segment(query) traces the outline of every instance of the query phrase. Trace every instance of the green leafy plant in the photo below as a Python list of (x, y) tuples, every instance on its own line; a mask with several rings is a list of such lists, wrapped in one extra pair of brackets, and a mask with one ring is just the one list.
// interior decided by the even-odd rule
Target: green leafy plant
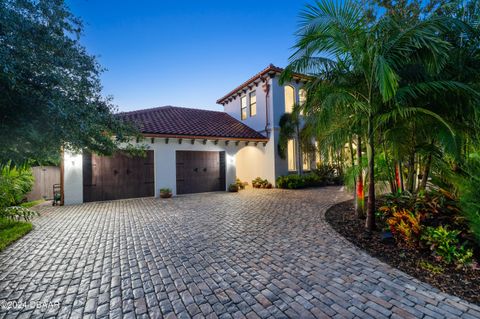
[(245, 189), (246, 185), (248, 185), (248, 183), (247, 182), (243, 182), (238, 178), (236, 178), (235, 184), (237, 185), (239, 190), (241, 190)]
[(231, 192), (237, 192), (239, 191), (239, 187), (237, 183), (232, 183), (234, 184), (230, 184), (228, 187), (228, 191)]
[(252, 181), (252, 186), (255, 188), (272, 188), (272, 184), (268, 182), (268, 180), (258, 177), (253, 180)]
[(18, 221), (22, 219), (26, 221), (30, 221), (33, 217), (38, 216), (39, 216), (39, 213), (35, 211), (29, 209), (25, 207), (19, 206), (13, 206), (5, 208), (1, 211), (0, 212), (0, 217), (8, 218), (9, 219)]
[(168, 198), (172, 197), (172, 190), (169, 188), (161, 188), (160, 191), (160, 197), (163, 198)]
[(406, 209), (402, 209), (398, 210), (395, 208), (393, 208), (391, 217), (386, 220), (386, 222), (395, 238), (397, 243), (405, 246), (408, 248), (418, 248), (419, 242), (421, 231), (421, 217), (410, 211)]
[(425, 260), (420, 260), (418, 263), (418, 267), (419, 267), (433, 274), (440, 274), (444, 272), (444, 268), (438, 265), (435, 265)]
[(460, 246), (458, 237), (461, 231), (457, 230), (448, 230), (448, 227), (439, 226), (437, 227), (427, 227), (422, 235), (421, 239), (427, 243), (434, 254), (438, 259), (448, 265), (454, 263), (458, 265), (463, 265), (472, 262), (473, 252), (471, 249), (467, 249), (464, 244)]
[(480, 171), (480, 152), (471, 155), (468, 162), (465, 166), (466, 175), (458, 178), (457, 182), (460, 194), (460, 205), (462, 209), (462, 214), (467, 220), (471, 232), (477, 245), (480, 245)]
[(9, 163), (0, 168), (0, 209), (19, 204), (24, 200), (26, 194), (32, 189), (34, 180), (31, 169), (26, 166), (14, 166)]

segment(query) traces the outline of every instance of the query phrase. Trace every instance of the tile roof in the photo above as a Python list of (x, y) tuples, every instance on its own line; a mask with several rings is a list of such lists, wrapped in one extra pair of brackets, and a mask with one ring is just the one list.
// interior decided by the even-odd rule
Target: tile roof
[[(249, 79), (216, 101), (217, 104), (223, 104), (228, 98), (237, 93), (246, 87), (268, 75), (281, 73), (285, 70), (270, 63), (270, 65), (258, 73), (253, 76)], [(295, 73), (291, 76), (298, 79), (309, 80), (310, 77), (303, 74)]]
[(259, 141), (267, 141), (267, 138), (224, 112), (206, 110), (171, 106), (163, 106), (155, 108), (120, 113), (117, 115), (126, 120), (132, 122), (136, 125), (143, 135), (148, 136), (157, 136), (177, 138), (212, 138)]

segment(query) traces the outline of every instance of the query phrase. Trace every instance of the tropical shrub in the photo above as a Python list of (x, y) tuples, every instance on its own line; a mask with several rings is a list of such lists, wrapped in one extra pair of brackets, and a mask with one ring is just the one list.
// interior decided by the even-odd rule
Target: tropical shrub
[(18, 221), (23, 218), (26, 222), (30, 220), (34, 217), (39, 215), (39, 213), (35, 211), (29, 209), (25, 207), (19, 206), (12, 206), (4, 209), (0, 211), (0, 217), (8, 218), (9, 219)]
[(231, 192), (237, 192), (239, 191), (239, 187), (237, 183), (233, 183), (228, 186), (228, 191)]
[(421, 218), (420, 214), (416, 214), (406, 209), (399, 209), (393, 208), (392, 211), (393, 211), (392, 216), (387, 219), (386, 222), (396, 240), (397, 244), (402, 245), (408, 248), (416, 248), (419, 246), (419, 242), (421, 233)]
[(272, 184), (265, 179), (263, 179), (259, 177), (258, 177), (253, 180), (252, 181), (252, 186), (255, 188), (272, 188)]
[(344, 177), (343, 170), (339, 166), (328, 164), (323, 164), (318, 166), (313, 172), (319, 177), (323, 184), (328, 185), (339, 185), (343, 184)]
[(0, 209), (19, 204), (24, 200), (26, 194), (32, 189), (34, 180), (31, 169), (26, 166), (17, 167), (8, 163), (0, 168)]
[(279, 176), (276, 181), (277, 183), (277, 187), (287, 189), (296, 189), (305, 187), (305, 180), (303, 176), (296, 174), (290, 174), (292, 175)]
[(471, 232), (472, 232), (475, 242), (480, 245), (480, 153), (475, 153), (465, 168), (466, 172), (466, 176), (458, 178), (458, 186), (460, 194), (460, 205), (462, 210), (461, 213), (467, 220)]
[(471, 249), (466, 249), (464, 244), (460, 246), (458, 237), (461, 232), (460, 230), (448, 230), (448, 227), (439, 226), (437, 227), (427, 227), (422, 235), (421, 239), (427, 243), (437, 259), (447, 264), (452, 264), (463, 265), (472, 262), (473, 252)]
[(245, 189), (245, 186), (249, 184), (247, 182), (243, 182), (238, 178), (236, 178), (236, 182), (235, 183), (238, 187), (239, 190), (241, 190)]

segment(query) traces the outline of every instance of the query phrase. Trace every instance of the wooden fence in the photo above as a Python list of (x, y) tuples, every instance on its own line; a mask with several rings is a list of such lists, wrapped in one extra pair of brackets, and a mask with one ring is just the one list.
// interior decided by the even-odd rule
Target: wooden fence
[(32, 170), (35, 181), (31, 192), (27, 194), (28, 201), (43, 199), (49, 200), (53, 199), (53, 184), (60, 184), (60, 168), (55, 166), (37, 166), (32, 168)]

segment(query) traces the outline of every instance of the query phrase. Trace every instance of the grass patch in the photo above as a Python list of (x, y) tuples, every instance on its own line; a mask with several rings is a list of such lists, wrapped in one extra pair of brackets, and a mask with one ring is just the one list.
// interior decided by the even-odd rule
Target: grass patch
[(33, 228), (32, 224), (28, 222), (14, 221), (4, 218), (0, 218), (0, 251), (4, 250), (6, 247), (26, 234)]
[(40, 200), (31, 201), (23, 203), (20, 204), (20, 206), (27, 208), (29, 208), (35, 206), (44, 202), (46, 201), (43, 199), (38, 199)]

